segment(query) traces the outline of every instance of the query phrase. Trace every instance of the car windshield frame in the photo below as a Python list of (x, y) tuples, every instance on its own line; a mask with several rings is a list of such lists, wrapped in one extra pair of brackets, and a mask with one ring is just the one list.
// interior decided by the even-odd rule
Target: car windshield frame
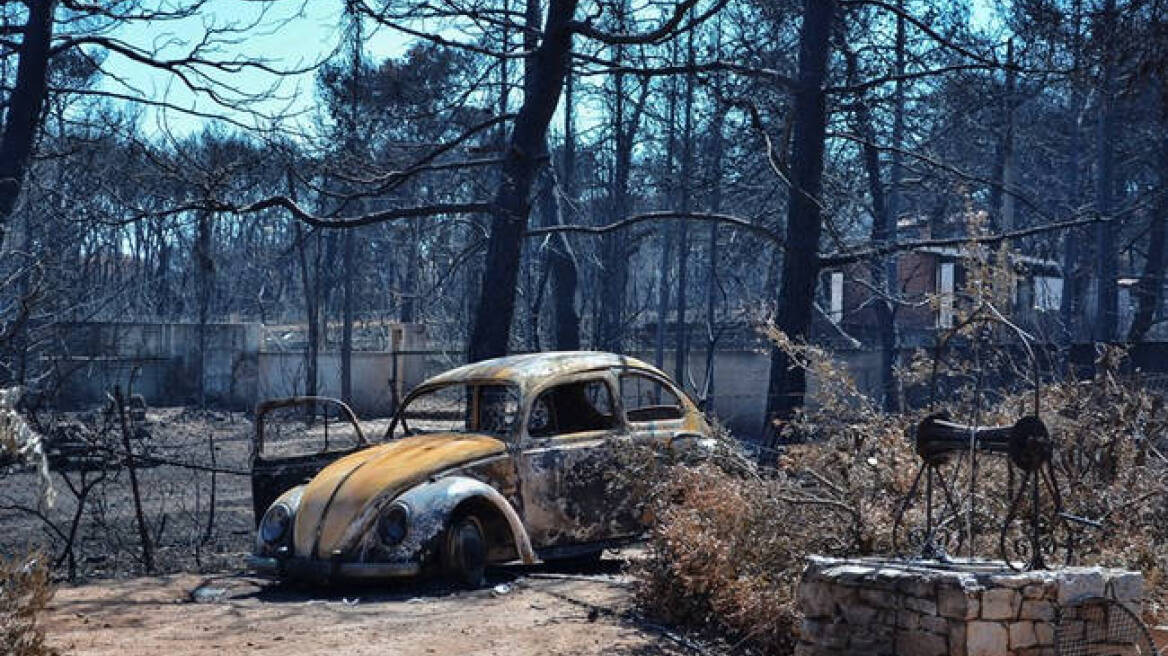
[[(449, 433), (473, 435), (487, 435), (499, 438), (512, 439), (518, 427), (519, 419), (524, 406), (521, 388), (512, 382), (492, 380), (487, 381), (465, 380), (420, 387), (408, 394), (394, 414), (384, 436), (385, 441), (389, 441), (415, 435), (442, 433)], [(449, 390), (451, 388), (460, 388), (471, 391), (471, 403), (476, 406), (481, 403), (483, 388), (497, 388), (510, 394), (514, 406), (510, 413), (510, 420), (504, 422), (506, 427), (505, 431), (483, 429), (481, 418), (481, 409), (476, 407), (473, 413), (474, 428), (420, 430), (409, 426), (409, 419), (406, 415), (412, 404), (424, 397)], [(395, 437), (395, 432), (400, 425), (404, 431)]]

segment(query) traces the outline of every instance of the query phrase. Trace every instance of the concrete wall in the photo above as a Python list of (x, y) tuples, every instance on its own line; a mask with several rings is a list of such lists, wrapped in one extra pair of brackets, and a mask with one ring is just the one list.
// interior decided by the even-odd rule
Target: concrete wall
[[(73, 324), (65, 328), (66, 355), (53, 360), (63, 380), (57, 399), (65, 408), (104, 403), (106, 392), (115, 384), (127, 387), (133, 373), (133, 391), (143, 394), (150, 405), (173, 405), (195, 402), (198, 392), (198, 325), (114, 323), (110, 324)], [(211, 324), (208, 328), (206, 361), (203, 376), (209, 402), (222, 407), (248, 409), (261, 399), (305, 393), (303, 351), (262, 351), (263, 326), (256, 324)], [(363, 417), (382, 416), (392, 412), (394, 401), (426, 378), (463, 363), (462, 350), (426, 350), (424, 328), (416, 323), (395, 333), (395, 351), (354, 351), (353, 356), (353, 407)], [(713, 412), (740, 439), (754, 440), (764, 436), (764, 416), (769, 370), (769, 352), (763, 348), (716, 351)], [(861, 390), (874, 395), (879, 388), (879, 352), (858, 350), (836, 350), (835, 357), (849, 368)], [(340, 356), (335, 350), (320, 353), (317, 393), (340, 396)], [(701, 388), (704, 383), (706, 352), (695, 349), (690, 355), (685, 381), (686, 389)], [(1151, 362), (1163, 360), (1168, 347), (1152, 344), (1140, 350), (1145, 371), (1165, 371)], [(673, 352), (667, 353), (663, 369), (673, 376)], [(809, 400), (815, 401), (816, 380), (809, 378)], [(631, 354), (652, 363), (652, 351)]]
[[(198, 358), (199, 326), (194, 324), (100, 323), (75, 323), (61, 326), (65, 355), (52, 358), (61, 382), (56, 395), (57, 402), (66, 407), (103, 403), (108, 389), (117, 383), (141, 395), (151, 404), (189, 403), (198, 398), (200, 369)], [(241, 409), (255, 402), (257, 359), (261, 332), (261, 324), (208, 324), (205, 351), (201, 370), (203, 384), (209, 403)]]
[[(352, 407), (360, 417), (383, 416), (392, 413), (394, 399), (391, 387), (394, 377), (393, 352), (354, 352), (351, 359), (352, 393)], [(258, 358), (258, 399), (263, 399), (304, 394), (306, 387), (305, 356), (301, 353), (281, 353), (261, 352)], [(318, 358), (317, 395), (341, 397), (340, 354), (336, 352), (323, 352)]]

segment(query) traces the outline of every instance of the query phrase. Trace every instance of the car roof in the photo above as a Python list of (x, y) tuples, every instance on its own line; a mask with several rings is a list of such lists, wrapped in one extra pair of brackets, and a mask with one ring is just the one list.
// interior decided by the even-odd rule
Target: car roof
[(658, 369), (636, 358), (624, 355), (598, 351), (562, 351), (519, 354), (486, 360), (461, 366), (428, 379), (421, 385), (431, 385), (470, 381), (496, 381), (516, 384), (522, 387), (529, 387), (551, 377), (611, 368), (631, 368), (645, 370), (665, 377)]

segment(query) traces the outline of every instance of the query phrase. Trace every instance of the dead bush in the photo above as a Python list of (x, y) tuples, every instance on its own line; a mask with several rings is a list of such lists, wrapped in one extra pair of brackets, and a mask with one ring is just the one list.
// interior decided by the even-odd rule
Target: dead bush
[(0, 653), (16, 656), (39, 656), (57, 653), (46, 645), (44, 630), (38, 623), (38, 618), (46, 607), (54, 592), (50, 582), (49, 571), (43, 560), (37, 554), (23, 559), (0, 559)]
[[(821, 347), (797, 342), (771, 327), (766, 335), (816, 381), (815, 405), (802, 409), (780, 429), (789, 445), (766, 471), (742, 466), (730, 440), (719, 450), (723, 455), (697, 467), (646, 455), (625, 470), (654, 518), (646, 560), (634, 565), (638, 600), (646, 612), (679, 624), (714, 630), (763, 653), (789, 653), (799, 622), (793, 591), (807, 555), (921, 555), (923, 503), (919, 498), (904, 514), (900, 554), (893, 548), (893, 519), (920, 466), (911, 436), (924, 415), (945, 410), (957, 421), (977, 425), (1008, 425), (1037, 410), (1056, 440), (1055, 475), (1062, 490), (1063, 510), (1090, 522), (1052, 522), (1048, 529), (1061, 539), (1076, 538), (1076, 562), (1142, 569), (1147, 581), (1146, 615), (1157, 623), (1168, 620), (1168, 415), (1162, 396), (1143, 387), (1137, 374), (1120, 375), (1123, 350), (1101, 347), (1093, 379), (1081, 380), (1042, 370), (1036, 339), (1008, 319), (1014, 271), (1006, 246), (993, 250), (972, 242), (960, 252), (968, 273), (961, 292), (947, 301), (953, 309), (953, 327), (940, 334), (934, 348), (918, 353), (897, 372), (901, 389), (917, 391), (927, 406), (910, 413), (888, 414), (860, 391), (846, 369)], [(970, 459), (958, 454), (947, 468), (956, 492), (957, 513), (949, 513), (941, 539), (950, 555), (998, 558), (1000, 533), (1017, 480), (1004, 457), (979, 457), (976, 488), (970, 490)], [(1007, 529), (1007, 544), (1024, 549), (1028, 510), (1020, 513)], [(984, 230), (985, 216), (968, 211), (969, 235)], [(1048, 498), (1038, 518), (1056, 516)], [(1026, 553), (1012, 551), (1010, 560), (1024, 560)]]
[[(773, 471), (743, 465), (747, 460), (727, 439), (713, 458), (701, 464), (666, 461), (648, 452), (626, 469), (655, 520), (649, 535), (647, 558), (632, 565), (638, 601), (646, 612), (672, 623), (711, 631), (765, 653), (789, 654), (799, 621), (794, 601), (795, 585), (808, 554), (851, 556), (892, 553), (892, 519), (919, 466), (909, 435), (926, 412), (891, 416), (874, 408), (823, 351), (789, 344), (834, 394), (797, 418), (799, 432), (814, 439), (786, 448)], [(1055, 468), (1063, 494), (1065, 511), (1100, 523), (1100, 530), (1072, 524), (1079, 540), (1075, 562), (1142, 569), (1148, 581), (1147, 619), (1160, 623), (1168, 619), (1168, 464), (1163, 455), (1168, 417), (1162, 397), (1140, 386), (1139, 378), (1119, 376), (1116, 362), (1123, 355), (1105, 351), (1094, 379), (1048, 383), (1041, 388), (1041, 412), (1058, 443)], [(976, 498), (959, 482), (958, 503), (963, 510), (977, 498), (975, 555), (997, 558), (1000, 523), (1006, 514), (1008, 474), (1005, 458), (989, 457), (979, 461), (979, 487)], [(1013, 423), (1034, 399), (1032, 391), (1003, 392), (1003, 402), (979, 411), (980, 424)], [(944, 404), (958, 418), (969, 417), (968, 394)], [(904, 517), (908, 528), (924, 523), (920, 498)], [(968, 464), (959, 457), (950, 472), (958, 482), (968, 476)], [(967, 516), (949, 518), (963, 537), (968, 530)], [(1013, 528), (1019, 536), (1029, 518), (1023, 514)]]

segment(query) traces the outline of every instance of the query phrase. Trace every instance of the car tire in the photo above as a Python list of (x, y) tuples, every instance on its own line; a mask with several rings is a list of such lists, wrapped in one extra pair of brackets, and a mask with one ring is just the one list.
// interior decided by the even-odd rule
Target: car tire
[(447, 530), (443, 554), (443, 567), (447, 576), (456, 584), (472, 589), (480, 587), (484, 584), (485, 576), (487, 546), (480, 521), (474, 515), (463, 515), (454, 519)]

